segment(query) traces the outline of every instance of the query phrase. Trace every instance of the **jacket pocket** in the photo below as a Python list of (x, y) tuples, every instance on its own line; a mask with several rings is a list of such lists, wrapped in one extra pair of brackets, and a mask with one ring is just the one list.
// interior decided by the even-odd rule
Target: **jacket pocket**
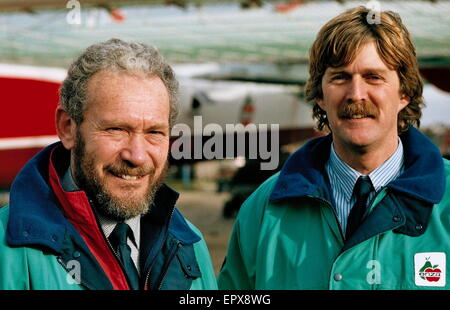
[(171, 262), (167, 269), (163, 278), (160, 284), (159, 289), (180, 290), (185, 290), (190, 289), (193, 280), (201, 276), (201, 272), (196, 259), (194, 250), (192, 245), (185, 245), (179, 244), (175, 257)]
[[(181, 267), (185, 274), (185, 276), (190, 278), (195, 279), (202, 276), (200, 275), (202, 275), (198, 264), (196, 259), (192, 244), (190, 246), (181, 247), (177, 255), (177, 258), (179, 262)], [(186, 250), (186, 247), (190, 248)]]

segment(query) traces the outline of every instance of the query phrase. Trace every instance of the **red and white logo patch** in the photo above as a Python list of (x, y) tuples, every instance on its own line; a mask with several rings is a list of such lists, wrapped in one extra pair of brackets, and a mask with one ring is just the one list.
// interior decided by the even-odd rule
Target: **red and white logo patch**
[(441, 252), (432, 252), (428, 253), (416, 253), (414, 257), (415, 273), (415, 284), (418, 286), (431, 286), (444, 287), (446, 283), (446, 257), (445, 253)]

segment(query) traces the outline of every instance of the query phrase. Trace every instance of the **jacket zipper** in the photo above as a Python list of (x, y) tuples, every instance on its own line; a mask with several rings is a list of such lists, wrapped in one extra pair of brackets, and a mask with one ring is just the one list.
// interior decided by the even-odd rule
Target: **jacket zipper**
[[(100, 224), (96, 213), (94, 209), (95, 208), (92, 208), (95, 218), (97, 225), (103, 237), (110, 249), (113, 253), (124, 275), (127, 282), (127, 284), (131, 290), (131, 287), (127, 276), (123, 265), (122, 264), (119, 258), (118, 254), (114, 249), (109, 240), (106, 236)], [(89, 201), (92, 206), (93, 204), (93, 203), (90, 199)]]
[[(68, 269), (66, 263), (65, 265), (64, 261), (60, 255), (59, 257), (58, 255), (57, 260), (70, 275), (71, 270)], [(78, 283), (78, 284), (83, 286), (89, 289), (93, 289), (91, 288), (87, 285), (87, 284), (83, 282), (81, 275), (80, 276), (80, 283)]]
[[(148, 272), (147, 272), (144, 284), (144, 290), (150, 290), (150, 286), (149, 277), (155, 263), (155, 259), (152, 264), (149, 268)], [(174, 213), (175, 209), (175, 206), (173, 206), (170, 217), (169, 218), (169, 222), (172, 217)], [(162, 243), (160, 248), (158, 252), (160, 252), (163, 246), (164, 246), (165, 240)]]
[[(110, 248), (114, 254), (116, 258), (118, 258), (118, 253), (115, 251), (108, 238), (107, 239), (105, 235), (105, 239)], [(117, 259), (119, 263), (119, 264), (121, 263), (119, 259)]]
[(158, 290), (160, 290), (163, 284), (165, 276), (166, 276), (168, 270), (180, 247), (181, 243), (180, 240), (179, 242), (178, 240), (169, 256), (168, 261), (167, 259), (166, 263), (163, 268), (162, 273), (160, 277), (161, 278), (158, 288)]

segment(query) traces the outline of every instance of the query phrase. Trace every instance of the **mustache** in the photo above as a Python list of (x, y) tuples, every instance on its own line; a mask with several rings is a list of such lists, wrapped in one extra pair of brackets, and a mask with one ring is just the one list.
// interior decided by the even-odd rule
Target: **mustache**
[(373, 118), (377, 117), (378, 115), (378, 111), (375, 106), (371, 103), (365, 101), (361, 102), (355, 102), (349, 101), (351, 102), (347, 102), (340, 106), (338, 110), (338, 114), (339, 118), (350, 118), (355, 115), (360, 115), (367, 116)]
[(109, 172), (113, 174), (118, 176), (123, 175), (138, 176), (151, 175), (155, 173), (155, 168), (153, 167), (130, 167), (124, 163), (114, 163), (116, 164), (111, 164), (106, 166), (105, 169)]

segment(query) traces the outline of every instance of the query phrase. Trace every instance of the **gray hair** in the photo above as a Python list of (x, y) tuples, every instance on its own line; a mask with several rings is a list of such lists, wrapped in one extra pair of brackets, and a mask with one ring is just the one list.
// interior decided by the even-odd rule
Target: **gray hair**
[(77, 125), (81, 124), (83, 120), (83, 113), (86, 108), (87, 85), (90, 79), (95, 73), (102, 71), (107, 71), (120, 72), (134, 74), (143, 74), (149, 76), (156, 76), (160, 78), (166, 87), (169, 95), (170, 107), (169, 125), (172, 129), (178, 114), (178, 84), (173, 71), (169, 64), (163, 58), (156, 48), (141, 43), (127, 42), (117, 39), (111, 39), (107, 41), (89, 46), (69, 67), (68, 74), (60, 89), (60, 103)]

